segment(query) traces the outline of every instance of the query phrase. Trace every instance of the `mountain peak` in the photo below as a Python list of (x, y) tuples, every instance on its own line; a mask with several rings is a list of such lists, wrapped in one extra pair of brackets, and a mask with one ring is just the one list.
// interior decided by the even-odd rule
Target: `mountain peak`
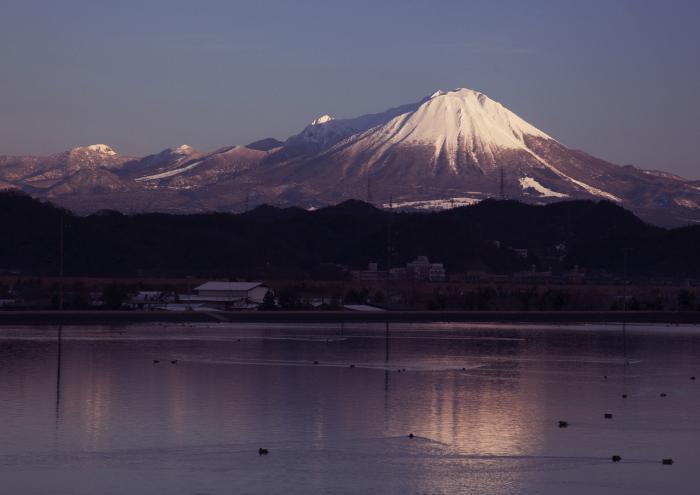
[(334, 118), (328, 114), (325, 114), (315, 119), (311, 122), (311, 126), (320, 125), (331, 121), (335, 119)]
[[(371, 165), (372, 161), (384, 159), (385, 153), (392, 149), (421, 146), (432, 151), (432, 158), (428, 160), (434, 165), (440, 160), (446, 159), (451, 169), (457, 173), (457, 162), (466, 158), (483, 170), (495, 168), (504, 152), (521, 151), (531, 155), (526, 141), (529, 136), (551, 140), (552, 138), (484, 94), (467, 88), (459, 88), (447, 92), (437, 91), (413, 110), (397, 116), (385, 124), (357, 137), (351, 144), (358, 156), (371, 156), (366, 161)], [(365, 149), (372, 150), (368, 155), (359, 150)]]
[(172, 150), (174, 151), (173, 152), (180, 154), (189, 154), (193, 152), (194, 151), (192, 147), (186, 144), (183, 144)]
[(105, 144), (95, 144), (84, 147), (85, 149), (102, 154), (109, 155), (116, 155), (117, 153), (109, 146)]

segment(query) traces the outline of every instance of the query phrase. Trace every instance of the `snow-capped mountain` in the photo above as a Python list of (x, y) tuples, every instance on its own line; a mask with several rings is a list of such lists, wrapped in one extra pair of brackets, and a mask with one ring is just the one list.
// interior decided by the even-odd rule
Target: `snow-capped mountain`
[(415, 110), (425, 99), (420, 102), (395, 107), (380, 113), (363, 115), (359, 117), (344, 119), (336, 119), (327, 113), (315, 119), (300, 133), (292, 136), (284, 142), (285, 151), (295, 154), (313, 154), (324, 150), (349, 137), (385, 123), (398, 116)]
[[(450, 205), (500, 196), (534, 202), (581, 198), (601, 199), (623, 203), (631, 208), (653, 210), (695, 201), (698, 191), (681, 178), (666, 174), (639, 170), (633, 167), (620, 167), (566, 147), (547, 134), (480, 92), (462, 88), (451, 91), (439, 91), (416, 103), (382, 114), (364, 129), (361, 124), (346, 132), (347, 137), (337, 137), (359, 119), (318, 121), (286, 142), (302, 140), (322, 144), (304, 155), (261, 165), (253, 173), (259, 183), (276, 187), (277, 198), (288, 198), (290, 203), (299, 202), (300, 195), (322, 204), (348, 198), (371, 198), (388, 204), (389, 196), (399, 205)], [(700, 212), (687, 208), (677, 212), (681, 218), (696, 218)], [(318, 137), (331, 135), (331, 139), (323, 140)]]
[(505, 197), (536, 203), (583, 198), (618, 202), (656, 223), (683, 223), (700, 221), (700, 185), (669, 173), (615, 165), (569, 148), (481, 92), (463, 88), (437, 92), (420, 100), (379, 113), (341, 120), (325, 114), (283, 142), (269, 137), (244, 146), (232, 146), (205, 153), (183, 145), (141, 158), (122, 157), (105, 144), (82, 147), (47, 157), (0, 157), (0, 188), (18, 187), (39, 195), (44, 195), (82, 212), (102, 208), (181, 211), (238, 210), (264, 202), (313, 208), (351, 198), (370, 200), (379, 205), (392, 204), (406, 208), (437, 209), (469, 204), (490, 197)]
[(61, 181), (80, 171), (103, 169), (118, 169), (131, 158), (119, 156), (110, 146), (102, 144), (96, 144), (83, 147), (77, 147), (67, 151), (46, 157), (22, 156), (0, 156), (0, 180), (27, 185), (41, 189), (49, 188)]

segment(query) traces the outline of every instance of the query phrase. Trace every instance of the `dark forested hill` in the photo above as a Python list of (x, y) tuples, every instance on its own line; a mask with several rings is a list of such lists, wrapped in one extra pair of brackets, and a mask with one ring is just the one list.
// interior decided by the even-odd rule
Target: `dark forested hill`
[[(572, 201), (539, 206), (510, 201), (484, 201), (475, 205), (437, 213), (388, 212), (356, 200), (313, 211), (262, 206), (240, 215), (220, 213), (184, 215), (154, 214), (125, 215), (107, 210), (84, 218), (18, 192), (0, 192), (0, 268), (30, 275), (57, 275), (61, 221), (64, 225), (65, 274), (75, 276), (191, 275), (245, 277), (338, 277), (338, 265), (361, 269), (371, 260), (386, 266), (388, 237), (392, 243), (391, 265), (400, 266), (420, 254), (444, 263), (449, 272), (479, 271), (509, 273), (530, 268), (564, 270), (574, 266), (622, 273), (626, 250), (629, 274), (696, 278), (700, 273), (700, 226), (668, 230), (648, 225), (623, 208), (608, 202)], [(528, 257), (518, 256), (514, 249), (528, 249)]]

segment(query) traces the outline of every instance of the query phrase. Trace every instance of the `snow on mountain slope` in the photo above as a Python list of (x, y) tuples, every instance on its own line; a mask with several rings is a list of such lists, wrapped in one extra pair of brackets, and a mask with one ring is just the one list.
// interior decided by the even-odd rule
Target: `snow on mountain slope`
[(372, 154), (368, 162), (368, 168), (393, 147), (416, 145), (432, 148), (432, 166), (442, 157), (446, 158), (452, 170), (457, 173), (458, 155), (462, 154), (483, 170), (495, 167), (502, 150), (528, 150), (524, 136), (529, 136), (552, 140), (552, 138), (509, 111), (505, 107), (476, 91), (461, 88), (450, 92), (438, 91), (411, 111), (398, 115), (380, 127), (372, 128), (363, 134), (353, 137), (351, 147), (371, 150)]
[(547, 197), (564, 198), (569, 197), (569, 194), (559, 193), (548, 188), (544, 186), (538, 182), (534, 179), (529, 177), (524, 177), (519, 179), (519, 182), (523, 190), (531, 189), (535, 191), (542, 197)]
[(393, 202), (380, 205), (384, 208), (392, 208), (412, 210), (426, 210), (430, 211), (451, 209), (459, 207), (472, 205), (480, 202), (483, 198), (459, 197), (448, 198), (437, 200), (409, 201), (393, 203)]
[(182, 167), (165, 171), (160, 173), (142, 177), (137, 178), (134, 180), (138, 182), (147, 181), (158, 180), (168, 178), (185, 172), (192, 169), (198, 165), (202, 163), (202, 161), (197, 161)]
[[(478, 91), (461, 88), (451, 91), (439, 91), (417, 103), (397, 108), (369, 119), (365, 117), (340, 121), (324, 118), (287, 142), (303, 136), (309, 143), (313, 138), (320, 142), (332, 133), (336, 144), (309, 156), (295, 157), (271, 171), (270, 179), (307, 185), (315, 183), (320, 191), (335, 187), (343, 195), (358, 195), (370, 181), (386, 195), (391, 191), (407, 200), (455, 197), (466, 188), (482, 189), (487, 194), (496, 195), (499, 187), (498, 171), (505, 169), (512, 182), (527, 177), (542, 183), (563, 183), (555, 188), (557, 193), (573, 197), (588, 196), (618, 201), (618, 196), (588, 182), (588, 176), (572, 168), (560, 167), (558, 162), (549, 160), (548, 151), (555, 150), (567, 154), (568, 150), (550, 136)], [(349, 124), (358, 120), (371, 127), (342, 139), (338, 137)], [(419, 193), (425, 198), (414, 198)]]
[(437, 92), (414, 112), (405, 114), (396, 118), (386, 125), (390, 132), (385, 144), (410, 143), (428, 144), (435, 147), (437, 157), (444, 148), (452, 156), (465, 146), (474, 152), (484, 152), (492, 155), (504, 148), (511, 149), (525, 149), (524, 136), (528, 135), (549, 139), (550, 137), (481, 93), (463, 88), (445, 93)]
[(439, 209), (495, 197), (541, 202), (569, 199), (603, 199), (618, 202), (650, 220), (662, 223), (673, 221), (684, 223), (700, 220), (700, 182), (688, 181), (671, 173), (615, 165), (578, 150), (570, 149), (481, 92), (461, 88), (451, 91), (437, 91), (419, 101), (354, 118), (336, 119), (326, 114), (315, 119), (299, 133), (282, 142), (269, 137), (243, 146), (230, 146), (202, 153), (184, 145), (141, 158), (123, 157), (104, 143), (81, 147), (49, 156), (0, 156), (0, 187), (18, 187), (88, 212), (97, 205), (134, 211), (140, 209), (185, 211), (189, 208), (237, 210), (252, 202), (308, 207), (336, 203), (345, 199), (371, 199), (378, 204), (393, 204), (401, 208)]
[(118, 168), (125, 163), (129, 159), (126, 157), (122, 157), (110, 147), (104, 144), (96, 144), (83, 147), (76, 147), (67, 152), (65, 163), (65, 168), (71, 172), (76, 172), (80, 170), (87, 169), (107, 168), (108, 169)]
[(47, 188), (79, 171), (86, 170), (94, 171), (101, 169), (115, 170), (120, 168), (131, 159), (121, 156), (110, 147), (103, 144), (97, 144), (81, 147), (77, 147), (70, 150), (44, 157), (30, 156), (0, 157), (0, 179), (20, 184), (26, 184), (36, 188)]
[(135, 160), (128, 163), (118, 171), (120, 176), (141, 182), (151, 177), (166, 173), (171, 170), (183, 168), (188, 162), (194, 162), (206, 154), (198, 152), (188, 145), (184, 144), (174, 148), (168, 148), (158, 153)]
[(353, 135), (385, 123), (397, 116), (414, 110), (427, 99), (423, 99), (419, 102), (398, 106), (379, 113), (362, 115), (358, 117), (345, 119), (336, 119), (329, 115), (325, 114), (315, 119), (300, 133), (292, 136), (286, 140), (284, 144), (287, 149), (300, 154), (311, 154), (320, 152)]
[(106, 155), (113, 156), (118, 154), (109, 146), (104, 144), (96, 144), (85, 147), (86, 150)]
[(134, 180), (139, 183), (146, 184), (150, 188), (166, 187), (164, 188), (186, 190), (197, 189), (228, 180), (233, 176), (243, 173), (261, 162), (264, 158), (268, 156), (269, 152), (249, 148), (242, 146), (233, 146), (219, 149), (213, 152), (205, 153), (192, 153), (170, 161), (164, 166), (149, 169), (150, 173), (135, 177)]
[(110, 193), (133, 191), (134, 185), (121, 179), (111, 171), (105, 168), (101, 168), (94, 170), (86, 169), (80, 170), (53, 185), (47, 192), (48, 197), (59, 197), (65, 195), (109, 194)]

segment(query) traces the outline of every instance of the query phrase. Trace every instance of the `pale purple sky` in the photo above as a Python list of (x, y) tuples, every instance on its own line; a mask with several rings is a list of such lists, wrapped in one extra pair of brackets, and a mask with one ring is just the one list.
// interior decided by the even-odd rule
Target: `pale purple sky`
[(700, 1), (593, 0), (431, 1), (402, 0), (306, 1), (197, 1), (3, 0), (0, 42), (0, 154), (46, 154), (85, 144), (107, 143), (123, 154), (146, 155), (184, 142), (202, 150), (269, 137), (286, 138), (323, 113), (347, 118), (418, 100), (438, 89), (465, 87), (480, 90), (567, 145), (617, 163), (667, 170), (695, 179), (700, 179)]

